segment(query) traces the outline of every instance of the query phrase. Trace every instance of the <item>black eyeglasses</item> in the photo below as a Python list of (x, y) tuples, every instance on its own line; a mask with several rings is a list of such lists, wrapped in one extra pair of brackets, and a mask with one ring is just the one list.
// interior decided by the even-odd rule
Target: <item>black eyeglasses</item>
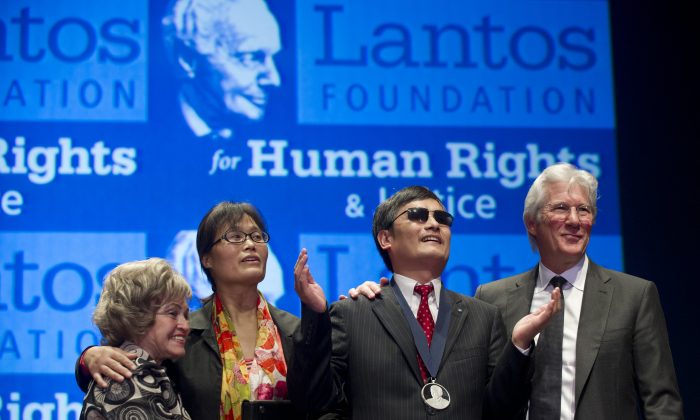
[(442, 210), (435, 210), (431, 211), (426, 208), (418, 207), (413, 208), (409, 208), (397, 215), (392, 221), (390, 225), (394, 223), (398, 218), (404, 214), (407, 214), (408, 219), (411, 221), (424, 223), (428, 221), (430, 213), (432, 213), (435, 220), (440, 224), (450, 227), (452, 226), (454, 218), (450, 213)]
[(230, 243), (239, 244), (243, 243), (249, 238), (256, 243), (265, 243), (269, 242), (270, 238), (268, 233), (263, 231), (256, 231), (249, 233), (242, 232), (240, 231), (230, 230), (225, 232), (222, 236), (211, 244), (209, 248), (211, 249), (218, 242), (223, 240)]

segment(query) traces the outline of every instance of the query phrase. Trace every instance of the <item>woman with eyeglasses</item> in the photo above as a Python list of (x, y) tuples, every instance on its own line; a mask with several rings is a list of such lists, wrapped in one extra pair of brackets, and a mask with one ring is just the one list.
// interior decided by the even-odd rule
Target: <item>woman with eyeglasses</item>
[(99, 388), (93, 380), (89, 385), (79, 419), (190, 419), (162, 364), (166, 360), (176, 359), (185, 355), (185, 343), (189, 330), (187, 301), (191, 298), (191, 291), (187, 281), (163, 259), (152, 258), (144, 261), (137, 261), (121, 264), (107, 275), (93, 318), (103, 337), (104, 344), (118, 347), (134, 357), (134, 369), (130, 378), (120, 383), (108, 379), (105, 388)]
[[(201, 266), (212, 286), (214, 294), (205, 300), (201, 309), (192, 313), (186, 355), (168, 367), (168, 374), (180, 389), (185, 407), (194, 419), (241, 419), (243, 400), (293, 400), (296, 404), (295, 413), (286, 412), (283, 418), (301, 417), (305, 398), (305, 379), (288, 373), (296, 346), (316, 346), (310, 334), (324, 318), (318, 315), (326, 311), (326, 300), (322, 289), (313, 282), (295, 288), (302, 301), (302, 316), (304, 328), (300, 319), (267, 303), (257, 287), (265, 276), (269, 237), (263, 218), (254, 206), (248, 203), (222, 202), (213, 207), (200, 222), (197, 234), (197, 248)], [(82, 363), (97, 381), (103, 374), (118, 379), (129, 374), (130, 360), (111, 348), (89, 348), (84, 354)]]

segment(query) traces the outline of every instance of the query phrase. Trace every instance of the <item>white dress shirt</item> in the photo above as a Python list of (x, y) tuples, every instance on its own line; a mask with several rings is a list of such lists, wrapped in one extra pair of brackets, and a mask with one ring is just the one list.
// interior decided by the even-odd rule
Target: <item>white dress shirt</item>
[[(575, 395), (576, 351), (576, 344), (578, 327), (580, 316), (586, 276), (588, 268), (588, 259), (585, 255), (577, 265), (562, 273), (554, 273), (540, 262), (539, 267), (539, 274), (531, 305), (531, 312), (549, 302), (553, 286), (548, 283), (556, 275), (563, 277), (568, 281), (562, 286), (565, 305), (564, 318), (564, 326), (562, 350), (562, 381), (561, 404), (561, 420), (573, 420), (576, 406)], [(535, 338), (536, 342), (540, 335)]]
[[(414, 289), (418, 282), (405, 276), (394, 274), (394, 280), (398, 286), (402, 294), (409, 306), (414, 316), (417, 316), (417, 312), (419, 307), (421, 298), (419, 294), (414, 293)], [(439, 308), (439, 299), (441, 287), (441, 278), (436, 278), (425, 284), (433, 283), (434, 290), (428, 295), (428, 303), (430, 311), (434, 321), (436, 322)]]
[[(394, 274), (394, 280), (409, 306), (414, 316), (417, 317), (417, 313), (420, 303), (421, 296), (413, 291), (418, 282), (405, 276)], [(428, 303), (430, 311), (434, 321), (437, 322), (440, 292), (442, 286), (440, 278), (436, 278), (425, 284), (433, 283), (434, 289), (428, 296)], [(532, 348), (530, 345), (526, 350), (514, 345), (523, 355), (529, 355)]]

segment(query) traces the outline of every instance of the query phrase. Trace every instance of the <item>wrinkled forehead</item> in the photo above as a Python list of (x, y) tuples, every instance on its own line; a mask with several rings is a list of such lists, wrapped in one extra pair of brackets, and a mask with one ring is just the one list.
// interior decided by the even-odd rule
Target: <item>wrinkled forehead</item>
[(161, 304), (160, 307), (163, 308), (174, 308), (187, 310), (189, 309), (186, 298), (177, 296), (173, 299), (169, 299)]
[(546, 202), (558, 201), (556, 202), (565, 201), (574, 201), (578, 204), (591, 204), (589, 198), (589, 192), (586, 187), (576, 182), (557, 182), (548, 185), (546, 189)]
[(261, 50), (273, 54), (277, 53), (281, 47), (279, 26), (275, 18), (264, 3), (259, 1), (245, 1), (239, 3), (235, 3), (226, 9), (221, 20), (223, 40), (232, 51), (254, 51)]

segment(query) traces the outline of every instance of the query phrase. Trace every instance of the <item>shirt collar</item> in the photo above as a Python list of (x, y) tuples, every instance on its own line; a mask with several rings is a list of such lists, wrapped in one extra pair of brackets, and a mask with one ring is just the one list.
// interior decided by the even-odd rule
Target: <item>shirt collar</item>
[[(394, 274), (393, 278), (407, 302), (410, 302), (414, 294), (414, 290), (415, 286), (418, 282), (408, 277), (398, 274)], [(439, 299), (441, 288), (441, 278), (438, 277), (425, 284), (432, 283), (434, 288), (434, 295), (437, 303), (439, 306)]]
[(583, 292), (585, 285), (585, 281), (589, 264), (589, 261), (587, 255), (583, 255), (585, 256), (573, 267), (559, 274), (555, 273), (543, 265), (541, 261), (539, 263), (538, 278), (535, 292), (539, 292), (545, 290), (552, 278), (558, 275), (564, 278), (575, 288)]

